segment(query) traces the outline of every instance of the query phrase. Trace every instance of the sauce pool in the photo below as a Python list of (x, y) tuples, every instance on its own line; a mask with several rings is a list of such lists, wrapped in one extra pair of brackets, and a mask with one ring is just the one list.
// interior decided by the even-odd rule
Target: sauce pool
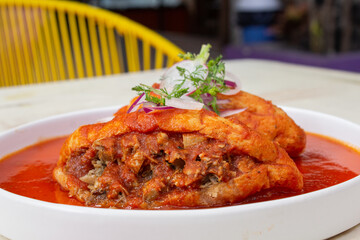
[(305, 151), (300, 156), (293, 158), (298, 168), (303, 175), (304, 182), (304, 186), (301, 192), (295, 192), (284, 189), (273, 189), (262, 191), (251, 196), (240, 203), (246, 203), (259, 202), (269, 200), (273, 200), (302, 194), (311, 192), (332, 186), (344, 182), (357, 176), (360, 174), (360, 152), (357, 150), (341, 142), (331, 138), (316, 134), (310, 133), (306, 133), (306, 144)]
[[(21, 150), (4, 158), (0, 162), (0, 188), (16, 194), (32, 198), (49, 202), (82, 206), (83, 204), (77, 200), (68, 196), (68, 192), (62, 191), (60, 187), (52, 177), (52, 171), (56, 165), (61, 148), (67, 137), (60, 137), (38, 143)], [(263, 191), (248, 198), (240, 203), (246, 203), (263, 201), (277, 199), (307, 193), (335, 185), (360, 175), (360, 152), (336, 140), (307, 132), (307, 142), (305, 150), (300, 156), (294, 159), (299, 169), (302, 173), (304, 177), (304, 189), (300, 192), (293, 192), (282, 189), (275, 189)]]
[(40, 142), (23, 149), (6, 157), (0, 161), (0, 188), (16, 194), (36, 199), (54, 203), (60, 203), (74, 205), (83, 205), (81, 202), (74, 198), (68, 197), (68, 193), (62, 190), (52, 176), (52, 172), (56, 165), (59, 157), (60, 150), (67, 137), (60, 137)]

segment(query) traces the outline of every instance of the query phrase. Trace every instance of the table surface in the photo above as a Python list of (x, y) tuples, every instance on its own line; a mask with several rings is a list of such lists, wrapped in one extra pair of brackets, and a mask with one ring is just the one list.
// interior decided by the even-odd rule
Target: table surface
[[(272, 101), (274, 104), (313, 110), (337, 116), (351, 121), (360, 125), (360, 74), (301, 66), (269, 61), (253, 60), (232, 60), (226, 62), (226, 69), (240, 78), (242, 83), (242, 89)], [(125, 105), (136, 93), (130, 89), (139, 83), (150, 84), (159, 80), (163, 70), (155, 70), (138, 73), (115, 75), (77, 80), (70, 80), (57, 82), (16, 87), (0, 88), (0, 132), (32, 121), (59, 114), (86, 109)], [(360, 239), (360, 225), (332, 238), (338, 240)], [(0, 236), (0, 240), (7, 238)]]

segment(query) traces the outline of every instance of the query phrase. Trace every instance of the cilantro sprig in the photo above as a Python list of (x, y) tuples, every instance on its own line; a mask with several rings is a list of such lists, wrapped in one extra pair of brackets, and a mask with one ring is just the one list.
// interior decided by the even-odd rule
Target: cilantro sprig
[[(166, 99), (176, 98), (180, 98), (184, 95), (187, 94), (194, 99), (202, 103), (210, 109), (219, 114), (219, 110), (217, 104), (217, 94), (225, 91), (229, 89), (226, 85), (224, 80), (225, 74), (225, 66), (221, 59), (223, 59), (221, 55), (215, 59), (208, 60), (209, 56), (209, 51), (212, 46), (208, 44), (202, 46), (200, 53), (198, 55), (191, 53), (181, 54), (178, 56), (184, 60), (192, 60), (196, 64), (195, 70), (191, 71), (185, 68), (178, 66), (176, 67), (181, 78), (176, 81), (180, 82), (176, 84), (170, 93), (166, 88), (158, 89), (142, 84), (132, 88), (132, 90), (136, 91), (140, 94), (145, 93), (145, 100), (156, 104), (160, 106), (166, 106)], [(189, 87), (184, 86), (186, 82), (191, 82), (195, 89), (189, 95)]]
[(221, 60), (222, 56), (218, 56), (215, 60), (210, 60), (207, 64), (208, 70), (208, 74), (205, 79), (193, 77), (194, 74), (196, 77), (196, 73), (187, 75), (180, 73), (184, 78), (193, 82), (193, 85), (197, 88), (194, 92), (190, 94), (190, 98), (191, 97), (198, 101), (207, 105), (210, 109), (219, 114), (217, 103), (217, 97), (216, 99), (217, 94), (225, 91), (229, 89), (225, 84), (224, 80), (225, 74), (225, 65)]
[[(140, 93), (145, 93), (145, 100), (156, 104), (161, 106), (165, 106), (166, 104), (166, 99), (177, 98), (179, 98), (185, 94), (188, 93), (188, 88), (182, 88), (183, 83), (184, 81), (180, 84), (177, 84), (174, 88), (174, 89), (170, 94), (165, 88), (157, 89), (152, 87), (144, 84), (141, 84), (131, 89)], [(156, 94), (155, 96), (153, 95)]]

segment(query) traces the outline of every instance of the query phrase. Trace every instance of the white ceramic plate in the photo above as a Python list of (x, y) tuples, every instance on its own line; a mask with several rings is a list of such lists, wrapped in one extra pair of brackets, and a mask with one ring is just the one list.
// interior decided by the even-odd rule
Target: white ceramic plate
[[(16, 195), (0, 189), (0, 234), (12, 239), (97, 239), (127, 239), (131, 240), (146, 239), (208, 239), (309, 239), (324, 239), (346, 230), (360, 222), (360, 176), (343, 183), (318, 191), (294, 197), (265, 202), (228, 207), (197, 210), (134, 210), (100, 209), (49, 203)], [(49, 118), (22, 126), (4, 133), (0, 135), (0, 157), (34, 143), (40, 140), (71, 133), (80, 125), (94, 122), (98, 119), (110, 116), (117, 108), (107, 108), (67, 114)], [(330, 136), (351, 144), (360, 148), (360, 126), (339, 118), (315, 112), (291, 108), (284, 108), (295, 121), (307, 131), (318, 133)]]

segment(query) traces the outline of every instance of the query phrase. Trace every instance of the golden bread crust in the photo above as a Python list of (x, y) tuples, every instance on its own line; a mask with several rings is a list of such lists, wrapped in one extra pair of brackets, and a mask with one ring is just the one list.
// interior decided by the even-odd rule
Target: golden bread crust
[(218, 99), (227, 99), (229, 102), (225, 104), (221, 105), (221, 110), (240, 109), (246, 108), (246, 110), (240, 113), (232, 115), (226, 118), (236, 123), (242, 122), (251, 128), (261, 133), (262, 133), (270, 139), (276, 142), (287, 151), (289, 155), (293, 157), (299, 155), (304, 150), (306, 141), (306, 136), (304, 131), (280, 108), (276, 106), (270, 101), (264, 100), (264, 99), (244, 91), (241, 91), (234, 95), (225, 95), (219, 94)]
[(60, 158), (53, 176), (65, 190), (88, 205), (106, 207), (154, 209), (161, 207), (204, 207), (219, 206), (237, 202), (256, 192), (273, 187), (281, 187), (297, 190), (302, 189), (303, 183), (302, 176), (293, 161), (284, 150), (265, 136), (241, 123), (235, 123), (206, 110), (183, 110), (177, 109), (162, 111), (155, 111), (147, 114), (143, 112), (126, 113), (124, 108), (115, 114), (114, 119), (106, 123), (99, 123), (80, 127), (68, 138), (61, 151)]

